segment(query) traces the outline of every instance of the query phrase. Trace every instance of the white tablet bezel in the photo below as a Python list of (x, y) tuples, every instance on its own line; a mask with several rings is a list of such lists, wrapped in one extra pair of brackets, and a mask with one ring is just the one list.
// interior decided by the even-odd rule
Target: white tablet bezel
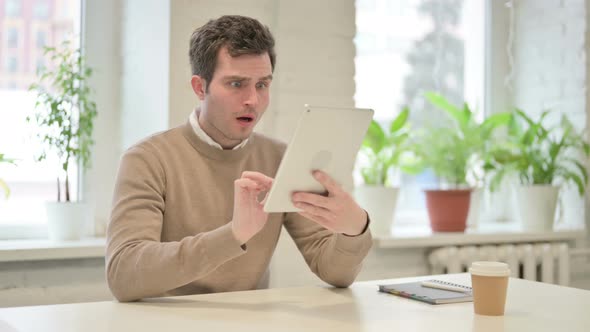
[(297, 212), (301, 211), (292, 204), (291, 196), (293, 192), (300, 191), (322, 193), (326, 190), (311, 174), (314, 169), (319, 169), (324, 171), (340, 184), (345, 184), (351, 182), (356, 156), (368, 129), (374, 113), (372, 109), (349, 108), (315, 107), (306, 105), (302, 112), (296, 129), (286, 150), (277, 172), (272, 186), (267, 196), (264, 207), (264, 211), (269, 213), (280, 212)]

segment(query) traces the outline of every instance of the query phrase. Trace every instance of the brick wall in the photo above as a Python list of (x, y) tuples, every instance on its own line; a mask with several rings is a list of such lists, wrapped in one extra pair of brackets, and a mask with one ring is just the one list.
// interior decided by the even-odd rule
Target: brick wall
[[(544, 109), (553, 109), (567, 115), (579, 130), (585, 128), (587, 123), (586, 102), (586, 80), (587, 74), (586, 61), (587, 45), (585, 36), (586, 26), (586, 5), (584, 0), (516, 0), (514, 4), (514, 39), (513, 50), (514, 58), (512, 90), (513, 104), (533, 116), (538, 116)], [(562, 222), (564, 227), (584, 225), (584, 200), (573, 190), (562, 191), (564, 207)], [(557, 114), (552, 118), (548, 118), (548, 123), (556, 123), (561, 115)]]

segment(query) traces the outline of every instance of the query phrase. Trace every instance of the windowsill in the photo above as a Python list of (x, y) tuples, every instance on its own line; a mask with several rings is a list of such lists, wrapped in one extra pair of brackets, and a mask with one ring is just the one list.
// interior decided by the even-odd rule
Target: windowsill
[[(427, 224), (410, 224), (394, 225), (390, 235), (373, 234), (375, 248), (416, 248), (435, 247), (451, 245), (467, 245), (472, 244), (476, 245), (506, 243), (518, 243), (548, 241), (572, 241), (584, 239), (586, 235), (586, 229), (577, 229), (537, 232), (523, 231), (514, 223), (481, 223), (477, 229), (469, 229), (464, 233), (433, 233)], [(0, 240), (0, 262), (32, 261), (47, 260), (58, 260), (88, 258), (102, 258), (105, 254), (105, 238), (86, 238), (74, 241), (51, 241), (46, 239), (24, 240)]]
[(380, 248), (414, 248), (437, 247), (451, 245), (474, 245), (512, 243), (571, 241), (580, 240), (586, 238), (586, 230), (582, 228), (578, 229), (568, 229), (540, 232), (522, 230), (520, 226), (513, 222), (508, 222), (504, 223), (498, 222), (490, 223), (482, 223), (476, 228), (468, 228), (465, 232), (433, 233), (429, 225), (424, 223), (409, 225), (411, 224), (393, 225), (391, 234), (373, 234), (375, 247)]
[(51, 241), (47, 239), (23, 240), (4, 240), (0, 241), (0, 262), (32, 261), (45, 260), (57, 260), (87, 258), (99, 258), (105, 256), (105, 238), (84, 238), (80, 240), (68, 241)]

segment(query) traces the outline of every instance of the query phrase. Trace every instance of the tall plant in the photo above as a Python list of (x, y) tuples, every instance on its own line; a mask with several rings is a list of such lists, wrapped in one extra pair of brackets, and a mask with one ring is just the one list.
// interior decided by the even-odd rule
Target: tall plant
[(424, 168), (430, 168), (437, 176), (456, 188), (468, 186), (470, 176), (477, 182), (483, 182), (483, 175), (478, 174), (477, 169), (482, 167), (483, 163), (496, 148), (496, 144), (493, 138), (497, 129), (508, 124), (510, 119), (510, 113), (501, 113), (490, 116), (480, 123), (476, 120), (475, 115), (467, 103), (464, 103), (462, 108), (452, 105), (446, 98), (439, 94), (428, 92), (424, 95), (431, 104), (445, 112), (452, 122), (451, 126), (432, 127), (425, 130), (417, 137), (414, 143), (414, 148)]
[[(4, 193), (6, 198), (8, 198), (10, 194), (10, 190), (8, 186), (5, 181), (3, 181), (0, 177), (0, 188), (3, 189)], [(6, 157), (5, 158), (5, 154), (0, 153), (0, 163), (7, 163), (14, 164), (14, 159), (10, 159)]]
[[(514, 173), (518, 175), (521, 184), (526, 185), (544, 184), (555, 185), (559, 183), (571, 183), (575, 185), (579, 194), (584, 195), (588, 181), (588, 173), (584, 163), (590, 155), (590, 146), (584, 132), (577, 132), (571, 122), (566, 115), (562, 115), (560, 122), (556, 125), (549, 127), (544, 124), (544, 120), (553, 111), (544, 111), (536, 121), (530, 117), (521, 110), (517, 109), (512, 113), (509, 129), (510, 142), (503, 148), (498, 150), (490, 166), (496, 169), (491, 184), (491, 189), (495, 190), (500, 184), (506, 174)], [(586, 160), (580, 161), (579, 156), (581, 156)]]
[[(73, 163), (79, 163), (85, 171), (90, 165), (90, 149), (94, 142), (92, 138), (93, 121), (97, 114), (95, 102), (91, 98), (91, 92), (88, 86), (88, 80), (92, 74), (92, 69), (87, 66), (80, 48), (72, 48), (70, 43), (66, 41), (58, 47), (46, 47), (44, 53), (49, 60), (49, 66), (42, 68), (38, 73), (39, 81), (30, 85), (29, 90), (35, 92), (37, 96), (34, 118), (27, 117), (27, 121), (36, 123), (38, 131), (37, 135), (43, 146), (42, 153), (37, 157), (38, 161), (46, 159), (48, 154), (55, 154), (58, 158), (62, 170), (65, 177), (65, 193), (64, 201), (70, 202), (70, 194), (69, 169)], [(61, 193), (60, 176), (57, 175), (57, 202), (61, 201)]]
[(366, 158), (366, 165), (363, 165), (360, 170), (365, 184), (370, 185), (386, 185), (391, 184), (391, 171), (397, 167), (410, 172), (411, 166), (402, 162), (402, 156), (407, 150), (409, 135), (409, 127), (408, 122), (409, 110), (406, 106), (391, 123), (387, 130), (374, 120), (371, 122), (361, 147), (360, 154)]

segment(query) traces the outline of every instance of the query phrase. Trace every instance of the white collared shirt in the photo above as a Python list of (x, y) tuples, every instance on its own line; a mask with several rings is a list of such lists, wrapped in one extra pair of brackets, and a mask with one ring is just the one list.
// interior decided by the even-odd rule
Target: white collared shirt
[[(189, 117), (189, 121), (196, 135), (202, 140), (211, 146), (215, 147), (221, 150), (224, 148), (218, 143), (213, 140), (201, 127), (198, 121), (197, 114), (195, 110), (190, 113)], [(247, 143), (248, 139), (245, 139), (240, 143), (233, 148), (232, 150), (238, 149), (242, 147)]]

